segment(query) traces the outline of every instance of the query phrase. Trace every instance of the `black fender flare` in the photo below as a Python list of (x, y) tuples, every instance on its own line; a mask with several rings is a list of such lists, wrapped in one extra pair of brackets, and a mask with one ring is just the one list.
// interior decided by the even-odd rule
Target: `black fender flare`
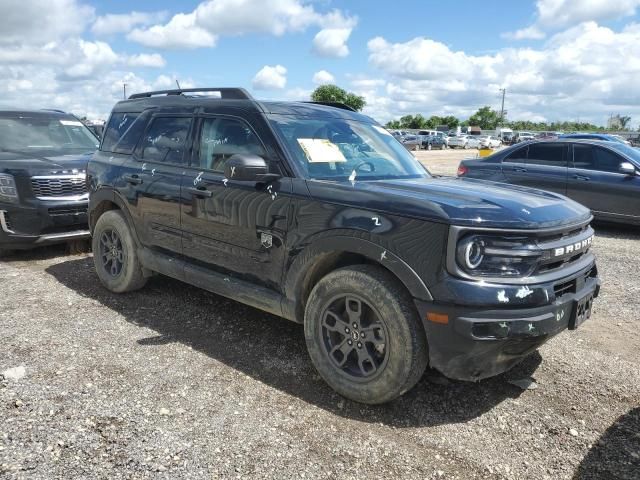
[(105, 188), (103, 187), (91, 193), (89, 201), (89, 223), (92, 236), (97, 219), (93, 220), (93, 213), (96, 207), (102, 202), (107, 201), (116, 205), (123, 214), (137, 245), (140, 246), (141, 244), (135, 227), (135, 223), (132, 218), (128, 206), (127, 201), (120, 196), (117, 191), (111, 188)]
[(414, 298), (425, 301), (432, 302), (433, 298), (427, 286), (411, 266), (389, 249), (363, 237), (361, 231), (357, 237), (346, 233), (317, 238), (302, 248), (294, 258), (289, 267), (285, 267), (284, 280), (284, 290), (285, 296), (283, 310), (288, 313), (287, 317), (301, 319), (304, 283), (305, 276), (312, 265), (321, 257), (333, 254), (356, 254), (384, 267), (394, 274), (403, 284)]

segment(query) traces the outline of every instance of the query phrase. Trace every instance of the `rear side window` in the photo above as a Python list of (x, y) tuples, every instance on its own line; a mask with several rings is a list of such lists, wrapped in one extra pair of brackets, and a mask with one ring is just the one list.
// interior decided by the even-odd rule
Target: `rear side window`
[(135, 122), (140, 116), (139, 112), (131, 113), (120, 112), (112, 114), (104, 132), (102, 144), (100, 149), (103, 151), (128, 154), (131, 154), (144, 128), (144, 121)]
[(526, 163), (527, 153), (528, 147), (524, 147), (515, 150), (506, 156), (503, 160), (503, 162), (516, 163)]
[(192, 119), (188, 117), (154, 117), (144, 136), (141, 146), (141, 156), (145, 161), (180, 164), (184, 162), (185, 158), (184, 151), (187, 137)]
[(223, 172), (226, 160), (234, 154), (253, 154), (264, 157), (265, 151), (259, 139), (247, 125), (240, 121), (227, 118), (208, 118), (203, 121), (199, 142), (199, 166), (204, 169), (212, 170), (216, 172)]
[(527, 165), (540, 165), (562, 167), (567, 167), (567, 162), (564, 153), (566, 149), (565, 144), (545, 143), (538, 143), (529, 145), (527, 160)]
[(580, 169), (594, 170), (597, 171), (618, 173), (620, 166), (625, 160), (616, 154), (604, 148), (587, 145), (574, 145), (574, 167)]

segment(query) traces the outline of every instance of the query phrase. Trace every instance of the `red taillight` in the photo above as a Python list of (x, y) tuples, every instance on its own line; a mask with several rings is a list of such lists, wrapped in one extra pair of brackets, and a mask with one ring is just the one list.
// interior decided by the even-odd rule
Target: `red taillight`
[(465, 166), (461, 164), (460, 164), (457, 171), (457, 175), (459, 176), (463, 176), (467, 174), (468, 172), (468, 168)]

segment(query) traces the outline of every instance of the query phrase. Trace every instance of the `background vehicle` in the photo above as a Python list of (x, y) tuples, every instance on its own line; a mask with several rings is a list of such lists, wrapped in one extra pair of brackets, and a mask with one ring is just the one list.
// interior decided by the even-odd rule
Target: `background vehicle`
[(519, 143), (527, 141), (534, 140), (535, 138), (534, 134), (530, 132), (523, 131), (521, 132), (516, 132), (513, 142), (515, 143)]
[(421, 136), (421, 145), (423, 149), (430, 150), (435, 149), (444, 150), (446, 147), (443, 137), (444, 136), (436, 135)]
[(98, 146), (96, 137), (74, 116), (63, 112), (43, 111), (0, 111), (0, 254), (3, 250), (26, 249), (42, 245), (88, 238), (87, 215), (88, 194), (85, 181), (86, 167), (89, 157)]
[(479, 148), (481, 143), (481, 137), (483, 136), (477, 135), (468, 135), (466, 139), (466, 148)]
[(623, 144), (630, 145), (630, 142), (617, 135), (601, 134), (583, 134), (579, 133), (577, 134), (565, 134), (560, 136), (560, 138), (573, 139), (595, 140), (616, 142)]
[(401, 142), (407, 150), (411, 151), (420, 149), (422, 144), (422, 140), (420, 136), (411, 134), (409, 134), (402, 137)]
[(465, 149), (470, 148), (468, 143), (469, 141), (468, 140), (469, 136), (467, 135), (457, 135), (459, 136), (455, 136), (449, 137), (449, 147), (453, 149), (454, 148), (463, 148)]
[(462, 161), (458, 171), (459, 176), (483, 179), (543, 189), (562, 194), (590, 208), (597, 219), (615, 222), (640, 224), (640, 151), (618, 142), (609, 142), (575, 139), (562, 139), (555, 141), (539, 141), (520, 146), (516, 146), (503, 150), (483, 159)]
[[(255, 101), (243, 89), (207, 89), (220, 92), (220, 98), (192, 96), (196, 89), (141, 93), (115, 105), (98, 152), (93, 156), (87, 172), (95, 268), (100, 281), (114, 293), (139, 289), (154, 271), (301, 323), (312, 362), (325, 381), (344, 396), (365, 403), (384, 403), (411, 389), (429, 364), (456, 379), (478, 380), (505, 371), (561, 330), (575, 327), (588, 318), (592, 302), (599, 289), (595, 259), (590, 250), (591, 233), (589, 210), (563, 197), (542, 191), (453, 178), (435, 178), (389, 133), (369, 118), (347, 109), (309, 103)], [(583, 241), (579, 258), (559, 250)], [(568, 283), (576, 287), (569, 292), (557, 288)], [(527, 216), (521, 211), (535, 204)]]
[(478, 148), (486, 147), (487, 148), (497, 148), (501, 145), (501, 141), (497, 137), (493, 136), (484, 135), (478, 137)]

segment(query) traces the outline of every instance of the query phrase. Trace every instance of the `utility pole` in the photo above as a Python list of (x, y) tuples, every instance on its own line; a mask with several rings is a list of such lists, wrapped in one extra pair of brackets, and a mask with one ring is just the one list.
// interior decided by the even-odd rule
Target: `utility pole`
[(504, 122), (504, 107), (506, 91), (506, 88), (499, 89), (499, 90), (502, 94), (502, 98), (500, 116), (500, 124), (502, 125)]
[(123, 81), (123, 99), (127, 100), (126, 99), (127, 97), (126, 94), (126, 89), (127, 83), (124, 83)]

